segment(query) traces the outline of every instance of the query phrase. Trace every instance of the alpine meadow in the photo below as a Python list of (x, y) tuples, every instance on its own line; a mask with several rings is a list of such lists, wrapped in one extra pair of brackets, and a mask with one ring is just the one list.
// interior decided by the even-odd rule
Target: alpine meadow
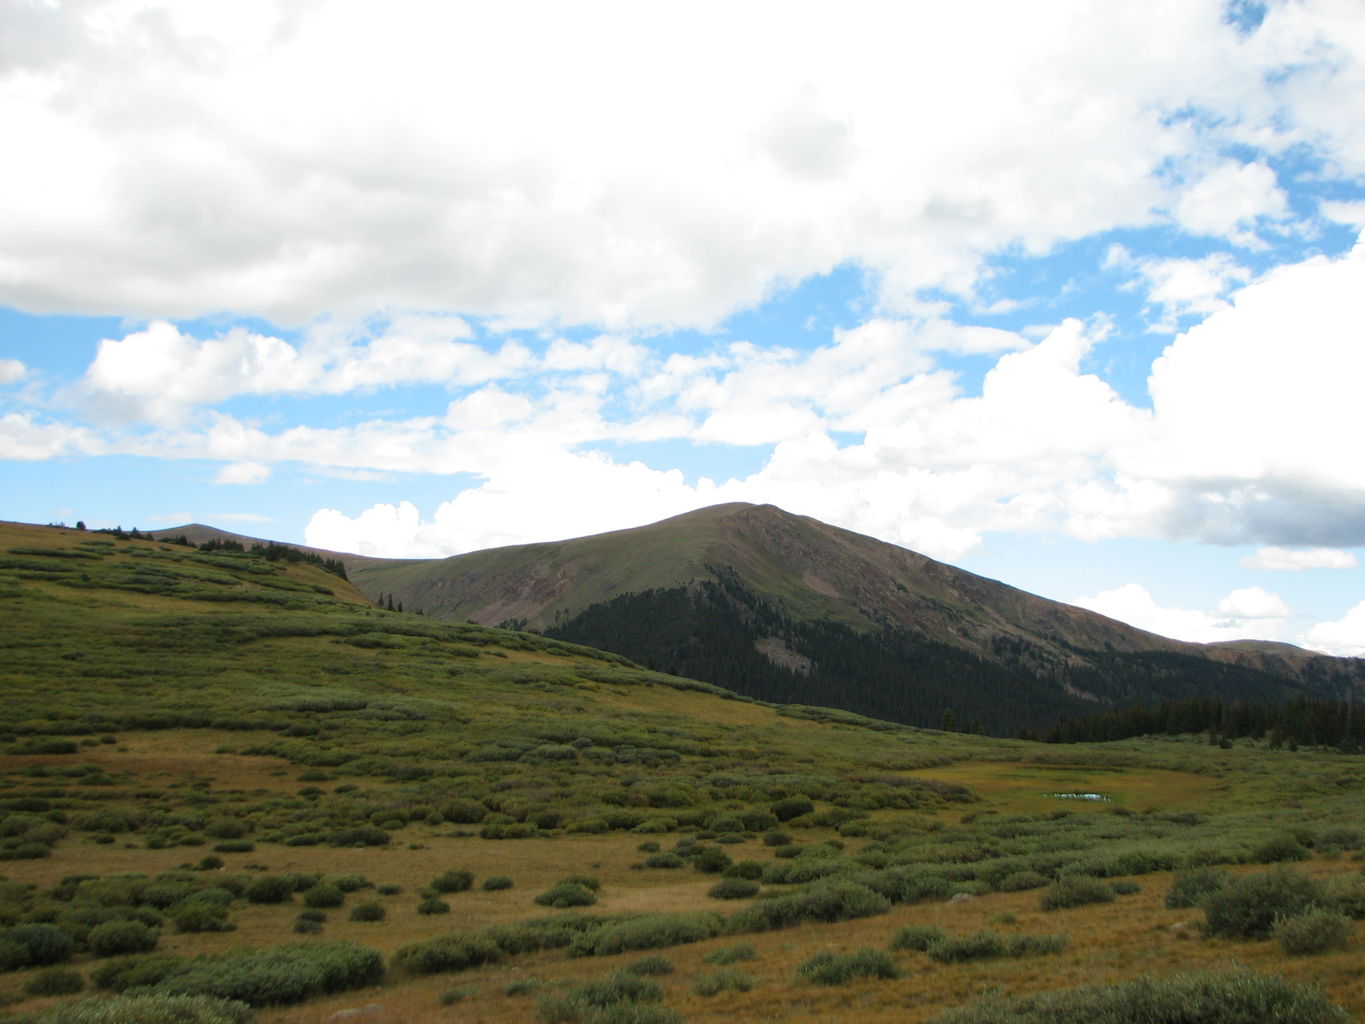
[(559, 639), (378, 608), (351, 586), (340, 563), (279, 546), (176, 543), (131, 533), (10, 525), (0, 528), (0, 597), (4, 610), (3, 881), (0, 988), (16, 1021), (538, 1021), (1139, 1021), (1175, 1007), (1187, 1021), (1350, 1021), (1365, 1012), (1357, 919), (1365, 916), (1365, 762), (1320, 745), (1271, 748), (1266, 739), (1171, 733), (1099, 744), (1050, 744), (918, 728), (822, 707), (764, 702)]

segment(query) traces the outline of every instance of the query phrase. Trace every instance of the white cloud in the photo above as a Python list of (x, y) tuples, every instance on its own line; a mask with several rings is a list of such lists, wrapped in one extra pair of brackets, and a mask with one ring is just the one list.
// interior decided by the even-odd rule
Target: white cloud
[[(231, 310), (299, 324), (326, 312), (365, 315), (380, 309), (447, 309), (524, 324), (708, 325), (786, 285), (845, 264), (867, 269), (887, 309), (921, 309), (925, 287), (972, 296), (989, 255), (1011, 245), (1036, 254), (1065, 239), (1154, 222), (1168, 206), (1186, 229), (1235, 236), (1283, 208), (1266, 164), (1214, 163), (1235, 142), (1272, 149), (1312, 140), (1349, 172), (1365, 157), (1365, 119), (1339, 100), (1360, 77), (1358, 23), (1338, 5), (1282, 5), (1249, 40), (1223, 22), (1223, 0), (1163, 0), (1140, 7), (1073, 0), (1038, 7), (988, 0), (950, 5), (859, 5), (838, 19), (817, 6), (700, 3), (678, 18), (654, 6), (599, 2), (476, 7), (397, 0), (385, 10), (385, 46), (375, 48), (372, 9), (342, 0), (216, 6), (94, 0), (12, 18), (12, 48), (28, 71), (0, 78), (0, 110), (12, 147), (26, 156), (0, 168), (0, 302), (35, 311), (103, 312), (150, 319)], [(1192, 185), (1168, 182), (1170, 161), (1203, 169)]]
[(79, 454), (101, 454), (110, 450), (111, 446), (92, 430), (63, 423), (47, 423), (35, 422), (32, 414), (27, 411), (0, 416), (0, 448), (5, 458), (29, 461), (45, 460), (64, 455)]
[(1195, 609), (1163, 607), (1157, 603), (1146, 588), (1136, 583), (1129, 584), (1072, 602), (1077, 605), (1162, 636), (1192, 642), (1204, 643), (1251, 639), (1279, 640), (1282, 634), (1284, 620), (1293, 614), (1278, 597), (1258, 588), (1235, 591), (1222, 600), (1217, 614)]
[(216, 476), (214, 482), (220, 484), (261, 484), (270, 478), (272, 470), (270, 466), (257, 462), (235, 462), (222, 467)]
[(1229, 253), (1216, 253), (1200, 258), (1135, 258), (1119, 245), (1112, 245), (1103, 264), (1107, 268), (1122, 267), (1135, 269), (1151, 306), (1159, 307), (1160, 315), (1152, 325), (1151, 330), (1172, 333), (1178, 329), (1178, 317), (1190, 315), (1208, 315), (1228, 307), (1225, 296), (1234, 286), (1246, 284), (1252, 277), (1249, 268), (1238, 265)]
[(1252, 554), (1241, 560), (1243, 566), (1257, 570), (1276, 571), (1298, 571), (1308, 569), (1352, 569), (1358, 566), (1358, 560), (1352, 552), (1331, 548), (1294, 549), (1274, 546), (1261, 547)]
[(27, 374), (27, 368), (20, 360), (0, 358), (0, 385), (7, 385), (24, 379)]
[(1298, 640), (1303, 646), (1338, 656), (1349, 657), (1365, 657), (1365, 600), (1353, 606), (1340, 620), (1319, 623), (1307, 630)]

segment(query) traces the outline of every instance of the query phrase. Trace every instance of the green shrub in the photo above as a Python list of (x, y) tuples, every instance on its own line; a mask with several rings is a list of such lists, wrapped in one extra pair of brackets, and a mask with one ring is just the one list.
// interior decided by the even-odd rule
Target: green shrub
[(70, 959), (75, 950), (75, 941), (67, 932), (48, 923), (34, 923), (15, 926), (0, 934), (0, 941), (13, 950), (12, 956), (17, 955), (17, 960), (10, 969), (34, 966), (46, 966), (61, 963)]
[(1053, 910), (1070, 908), (1090, 904), (1115, 901), (1115, 893), (1111, 886), (1100, 879), (1085, 875), (1074, 875), (1060, 879), (1043, 891), (1040, 897), (1040, 905), (1043, 910)]
[(1353, 920), (1365, 920), (1365, 879), (1359, 875), (1349, 876), (1338, 875), (1327, 879), (1324, 884), (1324, 893), (1329, 904)]
[(997, 886), (1000, 891), (1005, 892), (1023, 891), (1042, 887), (1048, 884), (1048, 877), (1033, 871), (1018, 871), (1010, 874), (1001, 879)]
[(1065, 951), (1068, 941), (1066, 934), (1021, 934), (1009, 936), (1006, 940), (1006, 952), (1009, 957), (1020, 957), (1034, 955), (1048, 955)]
[(381, 895), (389, 896), (401, 894), (403, 890), (401, 885), (386, 883), (378, 886), (376, 891)]
[(779, 929), (810, 921), (834, 922), (855, 919), (887, 912), (892, 904), (888, 899), (864, 885), (849, 881), (821, 882), (803, 891), (758, 901), (743, 909), (731, 919), (730, 930), (737, 932)]
[(722, 872), (725, 877), (747, 879), (756, 881), (762, 878), (764, 866), (761, 862), (753, 860), (744, 860), (733, 863)]
[(706, 847), (693, 860), (693, 866), (698, 872), (716, 874), (720, 873), (732, 865), (733, 861), (725, 852), (717, 847)]
[(511, 997), (533, 993), (539, 989), (540, 983), (538, 979), (534, 978), (524, 978), (509, 983), (504, 990), (505, 995)]
[(701, 912), (664, 913), (659, 912), (612, 922), (576, 938), (570, 946), (570, 954), (604, 956), (635, 950), (660, 949), (705, 940), (719, 933), (724, 922), (718, 915)]
[(596, 904), (596, 896), (593, 891), (579, 882), (562, 881), (535, 897), (535, 902), (540, 905), (563, 909)]
[(328, 909), (340, 907), (344, 903), (346, 894), (338, 887), (328, 884), (318, 884), (304, 891), (302, 896), (304, 904), (309, 908), (318, 909)]
[(849, 954), (819, 953), (806, 960), (797, 969), (798, 976), (822, 984), (840, 984), (864, 977), (893, 979), (899, 977), (900, 971), (887, 953), (873, 949), (863, 949)]
[(1176, 873), (1173, 879), (1172, 887), (1164, 899), (1165, 906), (1169, 909), (1177, 909), (1198, 906), (1206, 897), (1224, 886), (1230, 877), (1226, 871), (1209, 867), (1198, 867)]
[(322, 884), (334, 886), (347, 894), (374, 887), (372, 882), (363, 875), (352, 873), (327, 875), (321, 880)]
[(925, 953), (931, 946), (946, 941), (947, 935), (938, 926), (913, 925), (900, 928), (893, 936), (890, 943), (891, 950), (913, 950)]
[(118, 996), (112, 999), (89, 999), (60, 1004), (35, 1014), (14, 1018), (15, 1024), (251, 1024), (255, 1016), (244, 1003), (213, 998), (157, 995)]
[(149, 952), (157, 945), (158, 932), (139, 921), (122, 920), (108, 922), (98, 925), (91, 930), (86, 940), (87, 947), (95, 956), (114, 956)]
[(501, 960), (504, 954), (500, 945), (487, 935), (468, 932), (450, 934), (400, 948), (394, 955), (393, 964), (397, 969), (416, 975), (456, 972)]
[(474, 876), (472, 872), (460, 870), (448, 870), (431, 881), (430, 887), (440, 893), (447, 894), (468, 891), (472, 886)]
[(300, 945), (288, 945), (259, 950), (245, 949), (193, 961), (186, 972), (170, 976), (158, 985), (159, 992), (175, 995), (205, 995), (240, 1001), (253, 1006), (290, 1005), (319, 996), (377, 984), (384, 975), (383, 959), (377, 951), (352, 943), (330, 942), (311, 942)]
[(1321, 908), (1315, 908), (1297, 915), (1279, 918), (1274, 925), (1273, 934), (1284, 952), (1291, 955), (1310, 955), (1344, 947), (1351, 936), (1351, 921), (1345, 915)]
[(321, 934), (323, 930), (323, 922), (313, 919), (306, 918), (301, 915), (296, 920), (292, 929), (294, 933), (304, 935)]
[(723, 879), (708, 890), (708, 896), (718, 899), (745, 899), (756, 896), (761, 886), (756, 882), (745, 879), (731, 877)]
[(649, 856), (644, 862), (645, 867), (650, 868), (670, 869), (681, 868), (686, 862), (681, 856), (672, 852), (660, 852)]
[(67, 968), (49, 967), (36, 973), (25, 983), (24, 990), (25, 995), (39, 997), (69, 995), (82, 991), (86, 985), (82, 976), (78, 971)]
[(1141, 891), (1141, 885), (1136, 881), (1129, 879), (1119, 879), (1109, 883), (1111, 889), (1117, 895), (1132, 895)]
[(1007, 951), (1005, 940), (997, 933), (989, 930), (968, 935), (951, 937), (947, 936), (931, 944), (925, 951), (930, 958), (941, 963), (954, 963), (980, 959), (995, 958), (1005, 956)]
[(763, 835), (762, 840), (765, 845), (772, 847), (783, 847), (792, 844), (792, 838), (788, 833), (778, 830), (772, 830)]
[(373, 901), (360, 903), (353, 907), (348, 920), (360, 922), (376, 922), (383, 921), (386, 916), (385, 908), (378, 903)]
[(662, 991), (657, 984), (627, 972), (618, 972), (606, 979), (587, 981), (574, 987), (565, 996), (542, 999), (540, 1006), (540, 1020), (546, 1024), (559, 1024), (563, 1022), (580, 1022), (584, 1024), (622, 1024), (638, 1022), (681, 1021), (680, 1017), (672, 1013), (662, 1016), (641, 1012), (653, 1009), (648, 1004), (657, 1003), (662, 997)]
[(429, 916), (447, 914), (450, 912), (450, 904), (436, 897), (431, 897), (421, 901), (417, 907), (417, 912), (422, 915)]
[(814, 811), (814, 805), (808, 797), (802, 796), (792, 796), (775, 801), (770, 808), (771, 813), (781, 822), (786, 822)]
[(183, 933), (198, 933), (226, 931), (233, 929), (228, 920), (228, 908), (220, 903), (203, 900), (186, 900), (174, 906), (167, 912), (177, 931)]
[(1323, 906), (1327, 901), (1324, 891), (1316, 882), (1289, 869), (1281, 868), (1271, 872), (1234, 878), (1204, 899), (1207, 933), (1221, 937), (1263, 939), (1270, 936), (1278, 918), (1297, 916), (1315, 906)]
[(120, 993), (135, 988), (153, 987), (172, 975), (184, 971), (189, 963), (183, 958), (169, 954), (158, 954), (153, 956), (130, 957), (107, 961), (95, 967), (91, 974), (91, 979), (98, 987)]
[(756, 955), (755, 947), (750, 943), (739, 943), (730, 946), (719, 948), (703, 956), (702, 962), (712, 965), (723, 966), (754, 959)]
[(289, 901), (296, 890), (295, 881), (287, 876), (263, 876), (248, 884), (242, 895), (250, 902), (256, 904), (276, 904)]
[(741, 969), (733, 967), (727, 967), (697, 977), (692, 984), (693, 993), (702, 997), (711, 997), (723, 991), (748, 992), (753, 986), (755, 981), (752, 975)]
[(624, 970), (630, 973), (645, 976), (661, 976), (671, 974), (675, 968), (670, 960), (660, 955), (654, 955), (642, 958), (626, 966)]
[(1148, 1024), (1158, 1021), (1185, 1024), (1350, 1024), (1351, 1016), (1328, 1002), (1320, 989), (1294, 984), (1278, 977), (1262, 976), (1244, 969), (1233, 969), (1162, 978), (1144, 977), (1114, 985), (1099, 985), (1015, 998), (988, 997), (969, 1008), (954, 1010), (935, 1018), (932, 1024)]
[(1290, 861), (1300, 861), (1308, 859), (1311, 855), (1293, 834), (1285, 833), (1267, 840), (1252, 851), (1251, 858), (1256, 863), (1266, 864)]
[(497, 891), (509, 889), (513, 887), (513, 881), (509, 876), (496, 875), (486, 878), (480, 887), (485, 891)]

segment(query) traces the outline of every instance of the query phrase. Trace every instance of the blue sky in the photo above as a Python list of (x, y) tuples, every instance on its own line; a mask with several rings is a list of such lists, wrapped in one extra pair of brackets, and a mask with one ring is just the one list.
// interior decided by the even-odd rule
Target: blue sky
[(762, 3), (437, 5), (249, 0), (236, 4), (21, 0), (0, 10), (0, 113), (10, 154), (0, 171), (0, 518), (153, 528), (198, 520), (249, 534), (393, 556), (427, 557), (638, 525), (719, 501), (771, 502), (1168, 635), (1202, 641), (1254, 636), (1365, 656), (1365, 402), (1365, 320), (1365, 8), (1344, 0), (1258, 4), (1181, 0), (1135, 4), (971, 2), (947, 5)]

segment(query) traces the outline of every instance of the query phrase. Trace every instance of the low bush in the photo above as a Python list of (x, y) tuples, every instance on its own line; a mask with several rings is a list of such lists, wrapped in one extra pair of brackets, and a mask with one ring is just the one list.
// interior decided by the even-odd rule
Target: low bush
[(930, 947), (946, 941), (947, 935), (938, 926), (912, 925), (899, 929), (892, 937), (890, 944), (891, 950), (912, 950), (926, 953)]
[(971, 1007), (950, 1011), (934, 1019), (933, 1024), (1147, 1024), (1154, 1021), (1178, 1021), (1182, 1024), (1350, 1024), (1351, 1018), (1344, 1010), (1329, 1003), (1319, 988), (1295, 984), (1278, 977), (1259, 975), (1244, 969), (1233, 969), (1162, 978), (1144, 977), (1113, 985), (1098, 985), (1014, 998), (987, 997)]
[(69, 961), (75, 950), (75, 940), (65, 931), (49, 923), (19, 924), (0, 933), (0, 944), (9, 949), (9, 955), (5, 957), (9, 970), (33, 966), (47, 966)]
[(702, 957), (702, 962), (712, 965), (723, 966), (754, 959), (756, 955), (755, 947), (750, 943), (740, 943), (714, 950)]
[(371, 901), (360, 903), (353, 907), (348, 920), (360, 922), (376, 922), (383, 921), (386, 916), (385, 908), (376, 902)]
[(134, 988), (151, 988), (171, 976), (187, 969), (188, 961), (180, 957), (168, 954), (159, 954), (151, 956), (130, 957), (107, 961), (94, 968), (90, 978), (99, 988), (121, 993)]
[[(662, 989), (656, 984), (628, 972), (618, 972), (605, 979), (587, 981), (573, 987), (565, 996), (548, 998), (541, 1001), (539, 1018), (547, 1024), (558, 1024), (562, 1022), (580, 1022), (584, 1024), (611, 1024), (642, 1019), (635, 1011), (644, 1008), (637, 1005), (658, 1003), (662, 997)], [(620, 1009), (629, 1009), (625, 1014), (611, 1012)], [(644, 1019), (658, 1020), (657, 1016)]]
[(306, 944), (279, 946), (263, 950), (245, 949), (193, 961), (185, 972), (170, 976), (158, 985), (159, 992), (172, 995), (204, 995), (240, 1001), (253, 1006), (290, 1005), (319, 996), (377, 984), (384, 976), (383, 959), (377, 951), (353, 943), (331, 942), (311, 942)]
[(719, 874), (731, 866), (733, 862), (729, 855), (717, 847), (706, 847), (692, 860), (694, 869), (701, 873)]
[(691, 987), (694, 994), (703, 997), (710, 997), (725, 991), (747, 992), (753, 987), (755, 979), (746, 971), (732, 966), (701, 975), (695, 979)]
[(472, 872), (460, 870), (448, 870), (431, 881), (430, 887), (440, 893), (447, 894), (468, 891), (472, 886), (474, 876)]
[(1212, 935), (1231, 938), (1263, 939), (1270, 937), (1278, 918), (1297, 916), (1316, 906), (1324, 906), (1328, 901), (1322, 887), (1311, 879), (1289, 869), (1281, 868), (1271, 872), (1234, 878), (1205, 898), (1203, 903), (1206, 919), (1205, 930)]
[(1064, 934), (1021, 934), (1009, 936), (1006, 940), (1006, 953), (1012, 957), (1020, 957), (1032, 955), (1047, 955), (1063, 952), (1067, 945), (1068, 937)]
[(496, 875), (490, 876), (484, 880), (481, 886), (482, 890), (487, 891), (497, 891), (509, 889), (513, 887), (513, 881), (509, 876)]
[(561, 881), (535, 897), (535, 904), (562, 909), (596, 904), (596, 896), (592, 889), (576, 881)]
[(742, 860), (734, 863), (724, 870), (723, 875), (728, 878), (736, 878), (752, 880), (761, 880), (764, 870), (764, 866), (761, 862), (753, 860)]
[(504, 954), (502, 947), (489, 936), (474, 932), (450, 934), (400, 948), (395, 954), (392, 961), (395, 968), (416, 975), (456, 972), (501, 960)]
[(580, 934), (569, 946), (571, 955), (585, 955), (606, 956), (634, 950), (660, 949), (705, 940), (721, 932), (723, 921), (718, 915), (702, 912), (661, 913), (648, 914), (613, 922)]
[(892, 904), (888, 899), (864, 885), (849, 881), (818, 883), (805, 890), (755, 902), (738, 913), (731, 919), (730, 930), (734, 932), (774, 930), (810, 921), (835, 922), (865, 917), (887, 912)]
[(941, 963), (955, 963), (973, 960), (1003, 957), (1007, 952), (1006, 942), (1000, 934), (989, 930), (962, 936), (946, 936), (928, 947), (925, 952), (931, 959)]
[(1132, 895), (1141, 891), (1141, 885), (1136, 881), (1129, 879), (1119, 879), (1109, 883), (1111, 889), (1117, 895)]
[(681, 856), (672, 852), (660, 852), (647, 857), (643, 865), (648, 868), (673, 869), (682, 867), (686, 862)]
[(741, 878), (730, 877), (723, 879), (708, 890), (708, 896), (717, 899), (746, 899), (757, 895), (760, 889), (759, 883)]
[(872, 949), (863, 949), (849, 954), (819, 953), (806, 960), (797, 969), (798, 976), (821, 984), (841, 984), (860, 978), (880, 978), (893, 979), (899, 977), (900, 971), (890, 956), (883, 951)]
[(307, 907), (317, 909), (330, 909), (342, 906), (345, 900), (346, 894), (338, 887), (328, 884), (318, 884), (304, 891), (302, 895), (303, 901)]
[(1018, 871), (1010, 874), (1001, 879), (997, 886), (1000, 891), (1005, 892), (1022, 891), (1044, 887), (1049, 881), (1045, 875), (1032, 871)]
[(188, 900), (171, 907), (168, 914), (177, 931), (181, 933), (194, 933), (217, 932), (231, 930), (232, 926), (228, 921), (228, 908), (220, 903), (203, 900)]
[(86, 943), (91, 953), (97, 956), (112, 956), (150, 952), (158, 942), (158, 931), (136, 920), (108, 921), (94, 927), (87, 936)]
[(1047, 911), (1070, 908), (1084, 905), (1114, 901), (1117, 895), (1109, 884), (1100, 879), (1085, 875), (1073, 875), (1058, 880), (1043, 891), (1040, 897), (1040, 907)]
[(256, 904), (276, 904), (289, 901), (296, 890), (295, 881), (287, 876), (264, 876), (254, 880), (244, 889), (243, 896), (250, 902)]
[(1311, 955), (1345, 947), (1351, 935), (1351, 921), (1345, 915), (1321, 908), (1314, 908), (1300, 914), (1277, 919), (1272, 933), (1283, 951), (1291, 955)]
[(645, 976), (661, 976), (671, 974), (674, 969), (673, 963), (665, 957), (657, 955), (642, 958), (626, 966), (624, 970), (630, 973)]
[(1365, 920), (1365, 878), (1358, 875), (1337, 875), (1326, 880), (1323, 887), (1326, 900), (1330, 905), (1353, 920)]
[(1198, 906), (1206, 897), (1224, 886), (1229, 878), (1227, 871), (1209, 867), (1198, 867), (1176, 873), (1173, 879), (1171, 889), (1165, 897), (1165, 906), (1169, 909), (1177, 909)]
[(427, 916), (446, 914), (450, 912), (450, 904), (436, 897), (431, 897), (421, 901), (417, 906), (417, 912), (422, 915)]
[(31, 996), (40, 997), (70, 995), (82, 991), (86, 985), (79, 971), (61, 967), (50, 967), (36, 973), (24, 984), (24, 994)]
[(202, 997), (151, 995), (118, 996), (112, 999), (88, 999), (60, 1004), (37, 1013), (12, 1018), (13, 1024), (250, 1024), (255, 1019), (250, 1007), (241, 1002)]
[(1311, 855), (1309, 851), (1293, 834), (1285, 833), (1273, 837), (1256, 847), (1251, 854), (1251, 860), (1256, 863), (1267, 864), (1290, 861), (1300, 861), (1308, 859)]

